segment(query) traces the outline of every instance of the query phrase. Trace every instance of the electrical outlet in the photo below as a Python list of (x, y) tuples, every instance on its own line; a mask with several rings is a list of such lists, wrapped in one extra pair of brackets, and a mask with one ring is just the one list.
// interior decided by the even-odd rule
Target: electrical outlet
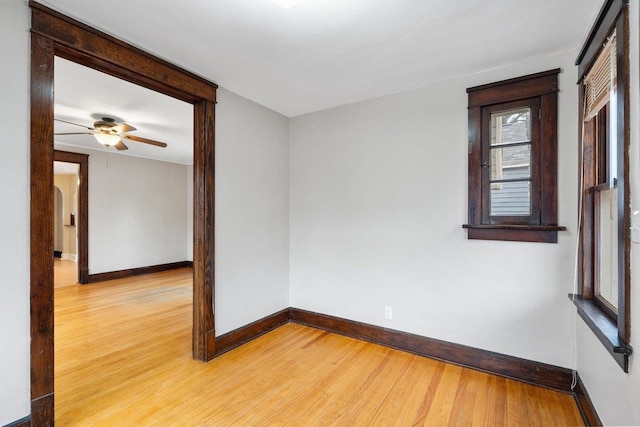
[(392, 307), (390, 306), (384, 306), (384, 313), (385, 319), (390, 320), (392, 320)]

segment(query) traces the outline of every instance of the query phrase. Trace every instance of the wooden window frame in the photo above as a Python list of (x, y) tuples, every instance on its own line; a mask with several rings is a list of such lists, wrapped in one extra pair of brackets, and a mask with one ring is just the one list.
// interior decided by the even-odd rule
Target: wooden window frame
[[(578, 295), (568, 295), (576, 306), (578, 313), (625, 373), (629, 371), (629, 358), (633, 352), (630, 342), (630, 231), (629, 146), (630, 139), (629, 120), (629, 21), (628, 0), (607, 0), (603, 6), (576, 61), (579, 73), (580, 138), (579, 159), (582, 186), (579, 190), (581, 194), (579, 243), (578, 254)], [(617, 314), (598, 297), (597, 280), (597, 241), (595, 211), (596, 193), (600, 187), (613, 185), (601, 176), (607, 173), (597, 159), (607, 155), (607, 148), (594, 142), (601, 138), (596, 137), (597, 130), (594, 119), (584, 124), (584, 80), (599, 55), (609, 36), (615, 30), (616, 36), (616, 61), (617, 65), (616, 86), (616, 96), (608, 101), (616, 104), (617, 136), (617, 174), (616, 178), (618, 214), (618, 302)]]
[[(557, 106), (558, 76), (560, 68), (542, 72), (479, 86), (468, 88), (468, 124), (469, 128), (468, 187), (468, 223), (462, 227), (468, 229), (468, 239), (496, 240), (557, 243), (557, 232), (567, 228), (557, 225)], [(532, 106), (532, 115), (539, 115), (532, 123), (531, 180), (531, 215), (518, 217), (496, 216), (489, 216), (489, 198), (490, 186), (486, 164), (489, 141), (489, 123), (487, 118), (491, 111), (502, 105), (506, 107), (510, 105)]]

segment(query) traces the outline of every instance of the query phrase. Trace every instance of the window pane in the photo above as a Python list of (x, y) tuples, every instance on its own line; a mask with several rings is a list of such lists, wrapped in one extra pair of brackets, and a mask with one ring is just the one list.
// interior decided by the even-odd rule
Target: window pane
[(531, 148), (530, 144), (502, 147), (495, 147), (491, 148), (491, 180), (514, 179), (531, 178), (531, 167), (530, 163), (531, 157)]
[(518, 181), (514, 182), (507, 182), (491, 184), (490, 203), (490, 216), (526, 216), (530, 215), (530, 208), (531, 204), (530, 195), (530, 181)]
[(530, 108), (522, 108), (520, 109), (498, 112), (491, 114), (491, 146), (498, 145), (521, 142), (526, 142), (530, 141), (531, 135), (531, 112)]
[(613, 306), (617, 308), (618, 302), (618, 270), (617, 266), (618, 254), (618, 238), (617, 231), (618, 229), (617, 188), (612, 188), (599, 192), (600, 201), (599, 206), (599, 212), (596, 213), (599, 222), (598, 227), (599, 250), (598, 257), (598, 286), (599, 294)]

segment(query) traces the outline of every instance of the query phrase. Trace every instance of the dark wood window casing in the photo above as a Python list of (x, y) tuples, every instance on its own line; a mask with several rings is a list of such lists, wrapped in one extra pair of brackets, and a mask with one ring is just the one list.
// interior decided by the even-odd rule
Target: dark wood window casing
[[(557, 98), (559, 69), (546, 71), (467, 89), (468, 97), (469, 152), (468, 161), (468, 223), (462, 227), (468, 229), (468, 239), (498, 240), (557, 243), (557, 231), (566, 229), (557, 224)], [(490, 151), (498, 145), (491, 145), (491, 115), (511, 111), (526, 111), (529, 129), (528, 137), (510, 144), (503, 144), (499, 146), (526, 147), (529, 157), (528, 172), (521, 176), (511, 179), (493, 176), (491, 170), (494, 161)], [(491, 191), (510, 184), (519, 184), (526, 187), (522, 212), (498, 214), (493, 213)]]
[[(576, 306), (579, 315), (625, 372), (629, 370), (629, 358), (633, 352), (630, 342), (630, 241), (629, 140), (629, 23), (628, 0), (607, 0), (603, 6), (576, 61), (578, 68), (580, 127), (579, 162), (580, 168), (580, 221), (578, 257), (578, 294), (569, 296)], [(617, 209), (617, 230), (615, 230), (617, 250), (617, 301), (610, 303), (600, 295), (599, 282), (599, 272), (601, 257), (606, 256), (601, 245), (598, 215), (600, 211), (600, 193), (615, 187), (617, 200), (613, 199)], [(585, 84), (591, 70), (597, 68), (597, 61), (615, 34), (616, 44), (611, 53), (615, 59), (615, 71), (613, 83), (616, 89), (602, 108), (589, 116), (585, 116), (586, 93)], [(609, 172), (608, 168), (613, 163), (616, 167), (614, 171)], [(610, 141), (609, 136), (613, 136), (616, 141)], [(610, 158), (612, 151), (617, 154)]]

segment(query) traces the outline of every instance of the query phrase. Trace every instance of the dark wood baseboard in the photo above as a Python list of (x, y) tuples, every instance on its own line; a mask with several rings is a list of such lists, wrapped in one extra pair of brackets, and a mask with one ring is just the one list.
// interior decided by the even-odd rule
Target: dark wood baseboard
[(30, 425), (39, 427), (40, 426), (54, 426), (54, 392), (50, 393), (32, 400), (31, 403), (31, 410)]
[(216, 356), (225, 353), (246, 343), (290, 321), (290, 309), (287, 308), (227, 333), (216, 338), (215, 344)]
[(23, 418), (10, 423), (5, 425), (4, 427), (27, 427), (31, 426), (31, 416), (27, 416)]
[(572, 378), (572, 370), (516, 357), (479, 349), (395, 330), (299, 309), (290, 308), (290, 321), (382, 345), (435, 359), (512, 379), (569, 393), (573, 393), (571, 388)]
[(602, 423), (583, 383), (579, 375), (577, 375), (577, 381), (576, 386), (574, 389), (574, 394), (577, 405), (583, 419), (583, 420), (587, 426), (602, 426)]
[(89, 274), (87, 283), (92, 283), (125, 278), (146, 274), (150, 274), (175, 269), (193, 267), (193, 261), (182, 261), (180, 262), (169, 263), (151, 266), (128, 269), (94, 274)]

